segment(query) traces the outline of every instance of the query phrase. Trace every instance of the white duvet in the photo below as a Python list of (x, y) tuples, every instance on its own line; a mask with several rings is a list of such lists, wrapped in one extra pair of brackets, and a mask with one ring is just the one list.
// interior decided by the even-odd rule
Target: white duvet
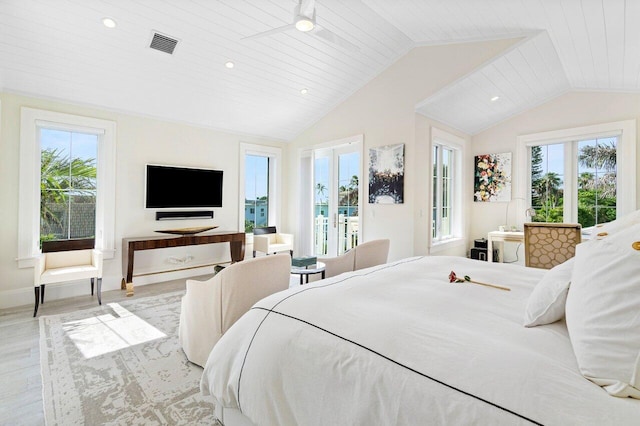
[[(503, 264), (493, 264), (456, 257), (426, 257), (408, 259), (339, 276), (272, 295), (259, 302), (226, 333), (210, 354), (201, 383), (203, 393), (212, 395), (223, 407), (238, 409), (257, 425), (449, 425), (474, 424), (615, 425), (640, 424), (640, 401), (613, 397), (580, 375), (564, 322), (531, 328), (522, 326), (526, 301), (534, 286), (546, 271)], [(451, 270), (475, 280), (510, 287), (509, 292), (467, 283), (453, 284), (447, 279)]]

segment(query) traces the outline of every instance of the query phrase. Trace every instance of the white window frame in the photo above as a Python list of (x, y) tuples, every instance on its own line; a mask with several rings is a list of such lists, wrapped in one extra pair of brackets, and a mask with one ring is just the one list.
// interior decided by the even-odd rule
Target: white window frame
[(451, 175), (453, 178), (451, 208), (451, 236), (443, 239), (434, 239), (432, 235), (432, 224), (435, 219), (433, 216), (433, 193), (429, 199), (428, 203), (429, 207), (429, 222), (427, 227), (429, 235), (430, 251), (432, 253), (451, 248), (455, 246), (465, 244), (465, 239), (463, 221), (463, 212), (466, 211), (466, 203), (463, 196), (463, 183), (466, 179), (466, 174), (464, 169), (462, 160), (465, 154), (466, 141), (462, 138), (440, 129), (432, 127), (431, 132), (431, 139), (428, 164), (430, 168), (429, 177), (430, 182), (428, 187), (433, 188), (433, 148), (437, 145), (452, 150), (454, 155), (453, 162), (453, 172)]
[[(531, 169), (530, 146), (565, 143), (565, 163), (563, 221), (569, 223), (577, 223), (577, 193), (577, 174), (575, 168), (575, 162), (577, 155), (575, 144), (569, 142), (610, 137), (618, 137), (617, 152), (617, 218), (636, 210), (636, 119), (573, 128), (518, 136), (517, 151), (519, 168), (522, 172), (517, 184), (517, 193), (515, 198), (518, 203), (518, 211), (523, 211), (530, 206)], [(522, 228), (522, 223), (517, 224)]]
[[(330, 181), (337, 182), (338, 172), (337, 163), (333, 158), (346, 150), (353, 152), (358, 152), (360, 159), (359, 163), (358, 208), (359, 215), (358, 238), (359, 243), (363, 243), (364, 221), (363, 207), (364, 203), (364, 169), (363, 165), (364, 159), (364, 134), (357, 134), (346, 138), (320, 143), (312, 146), (308, 152), (311, 156), (310, 179), (308, 190), (310, 191), (310, 208), (313, 216), (315, 210), (314, 199), (315, 189), (314, 185), (315, 173), (315, 161), (318, 155), (323, 152), (327, 153), (332, 158), (329, 176)], [(326, 212), (329, 214), (337, 213), (337, 189), (335, 188), (329, 195), (329, 206), (336, 206), (336, 210)], [(315, 251), (313, 247), (314, 234), (313, 221), (310, 224), (311, 254)], [(337, 253), (333, 253), (326, 256), (337, 255)], [(306, 189), (301, 187), (301, 192)], [(301, 194), (301, 198), (306, 197)], [(339, 244), (335, 244), (335, 249)]]
[(103, 258), (109, 259), (115, 256), (115, 193), (116, 171), (116, 123), (111, 121), (45, 110), (21, 107), (20, 163), (19, 184), (18, 257), (18, 268), (33, 267), (40, 252), (39, 244), (40, 232), (40, 171), (41, 167), (40, 128), (49, 128), (77, 132), (95, 134), (99, 136), (97, 152), (97, 181), (95, 247), (103, 252)]
[[(269, 157), (269, 183), (268, 226), (276, 226), (279, 230), (281, 221), (280, 201), (282, 192), (282, 149), (278, 147), (246, 143), (240, 143), (239, 170), (239, 220), (238, 225), (240, 230), (245, 230), (245, 189), (246, 155)], [(247, 233), (247, 244), (253, 243), (253, 233)]]

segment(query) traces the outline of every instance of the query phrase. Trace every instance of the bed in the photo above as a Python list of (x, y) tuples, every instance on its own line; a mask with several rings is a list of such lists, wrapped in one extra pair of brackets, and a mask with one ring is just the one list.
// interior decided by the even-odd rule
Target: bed
[[(201, 391), (213, 398), (218, 418), (226, 425), (413, 425), (417, 424), (572, 425), (640, 424), (640, 400), (614, 397), (581, 375), (564, 320), (528, 329), (523, 326), (523, 314), (528, 297), (547, 271), (508, 264), (494, 264), (457, 257), (415, 257), (338, 276), (275, 294), (260, 301), (225, 334), (211, 352), (202, 376)], [(510, 287), (511, 292), (469, 283), (449, 283), (450, 271), (477, 281)]]

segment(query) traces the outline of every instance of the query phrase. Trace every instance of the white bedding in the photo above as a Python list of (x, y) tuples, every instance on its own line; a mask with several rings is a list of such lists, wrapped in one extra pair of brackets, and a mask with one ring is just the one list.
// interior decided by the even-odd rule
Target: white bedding
[[(640, 401), (613, 397), (580, 375), (564, 322), (531, 328), (523, 327), (524, 310), (529, 294), (546, 271), (505, 264), (493, 264), (456, 257), (425, 257), (408, 259), (339, 276), (272, 295), (259, 302), (226, 333), (212, 351), (205, 368), (201, 385), (204, 394), (210, 394), (224, 407), (238, 409), (257, 425), (353, 425), (480, 424), (610, 425), (640, 424)], [(451, 284), (447, 278), (451, 270), (476, 280), (511, 287), (509, 292), (471, 284)]]

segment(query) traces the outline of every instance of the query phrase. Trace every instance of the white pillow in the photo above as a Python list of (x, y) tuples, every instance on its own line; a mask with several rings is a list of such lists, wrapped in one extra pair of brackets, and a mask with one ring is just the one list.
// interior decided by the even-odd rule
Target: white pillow
[(615, 233), (628, 228), (629, 227), (640, 223), (640, 210), (637, 210), (613, 221), (607, 223), (595, 225), (592, 232), (592, 238), (595, 238), (597, 236), (604, 236)]
[(565, 304), (572, 274), (574, 259), (572, 258), (554, 267), (546, 273), (536, 286), (529, 297), (525, 311), (524, 324), (525, 327), (532, 327), (540, 325), (550, 324), (561, 319), (565, 316)]
[(566, 321), (572, 345), (582, 374), (614, 396), (640, 398), (640, 224), (636, 224), (621, 232), (602, 237), (577, 246), (571, 285), (566, 301)]

